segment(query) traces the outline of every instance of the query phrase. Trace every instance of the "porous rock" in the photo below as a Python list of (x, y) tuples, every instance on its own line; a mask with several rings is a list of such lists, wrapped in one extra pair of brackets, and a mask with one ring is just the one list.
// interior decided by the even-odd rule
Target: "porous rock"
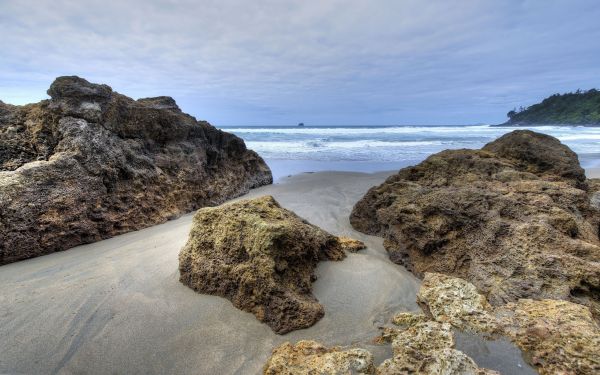
[(114, 92), (109, 86), (90, 83), (83, 78), (73, 77), (58, 77), (48, 91), (51, 99), (23, 106), (16, 106), (0, 103), (0, 264), (51, 253), (163, 222), (200, 207), (215, 205), (246, 192), (251, 188), (273, 182), (271, 172), (262, 159), (246, 147), (240, 138), (219, 130), (182, 112), (172, 98), (164, 97), (135, 100)]
[(452, 329), (450, 324), (433, 321), (422, 321), (422, 315), (415, 315), (413, 319), (407, 319), (408, 314), (404, 314), (400, 328), (387, 329), (387, 339), (392, 341), (393, 356), (377, 367), (376, 374), (381, 375), (412, 374), (437, 374), (441, 375), (478, 374), (496, 374), (496, 372), (478, 367), (474, 361), (461, 351), (454, 349), (454, 341)]
[(528, 354), (530, 364), (536, 367), (540, 374), (581, 374), (590, 375), (600, 373), (600, 328), (594, 319), (588, 307), (570, 302), (558, 300), (540, 300), (522, 299), (517, 302), (512, 303), (496, 308), (495, 313), (498, 317), (503, 333)]
[(362, 374), (374, 374), (373, 355), (369, 352), (363, 349), (356, 348), (344, 349), (338, 347), (328, 348), (314, 341), (304, 340), (293, 345), (287, 342), (274, 349), (272, 355), (264, 367), (264, 375), (271, 375), (339, 375)]
[(369, 234), (381, 235), (392, 260), (405, 266), (420, 277), (426, 272), (435, 272), (459, 277), (469, 281), (485, 294), (492, 305), (496, 306), (526, 298), (569, 300), (589, 306), (597, 317), (600, 313), (600, 211), (598, 207), (598, 181), (586, 180), (575, 153), (553, 137), (525, 130), (520, 130), (509, 133), (479, 150), (447, 150), (431, 156), (417, 166), (405, 168), (368, 192), (354, 207), (350, 220), (355, 228)]
[(252, 313), (262, 322), (266, 323), (277, 333), (281, 334), (313, 325), (324, 315), (324, 308), (311, 293), (312, 282), (316, 279), (314, 269), (320, 260), (342, 260), (345, 256), (345, 251), (364, 246), (360, 241), (344, 239), (332, 235), (300, 218), (292, 212), (283, 208), (270, 195), (257, 198), (232, 203), (221, 206), (201, 209), (195, 214), (188, 241), (179, 256), (181, 282), (198, 292), (221, 296), (230, 300), (235, 307)]
[(485, 297), (477, 292), (473, 285), (464, 280), (444, 275), (426, 273), (418, 297), (421, 306), (437, 321), (444, 324), (449, 323), (459, 329), (467, 328), (473, 331), (483, 333), (494, 333), (505, 336), (512, 341), (527, 354), (528, 362), (542, 374), (595, 374), (600, 372), (600, 330), (588, 307), (567, 301), (546, 299), (542, 300), (523, 299), (493, 308), (486, 301)]
[(417, 295), (417, 302), (428, 315), (438, 322), (446, 322), (459, 329), (480, 332), (493, 333), (497, 331), (497, 321), (490, 313), (490, 306), (485, 297), (478, 293), (474, 285), (462, 279), (435, 273), (425, 273), (425, 277)]

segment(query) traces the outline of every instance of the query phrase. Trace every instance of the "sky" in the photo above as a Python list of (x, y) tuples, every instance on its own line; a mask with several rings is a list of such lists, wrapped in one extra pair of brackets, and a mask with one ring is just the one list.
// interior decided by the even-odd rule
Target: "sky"
[(184, 111), (216, 125), (291, 125), (303, 122), (309, 125), (364, 125), (500, 123), (506, 120), (506, 113), (515, 107), (531, 105), (551, 94), (600, 87), (600, 0), (455, 0), (243, 0), (130, 0), (126, 1), (66, 0), (0, 0), (0, 101), (19, 105), (47, 98), (45, 92), (56, 76), (77, 75), (94, 82), (107, 84), (120, 93), (135, 98), (164, 95), (173, 96)]

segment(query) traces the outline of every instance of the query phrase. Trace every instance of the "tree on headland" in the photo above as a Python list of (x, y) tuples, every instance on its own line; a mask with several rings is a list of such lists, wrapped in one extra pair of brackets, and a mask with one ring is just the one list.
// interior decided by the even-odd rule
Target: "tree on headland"
[(546, 124), (587, 125), (600, 125), (600, 91), (593, 89), (586, 91), (579, 89), (575, 92), (560, 94), (555, 94), (543, 100), (541, 103), (535, 104), (526, 108), (521, 106), (519, 110), (513, 109), (507, 113), (509, 120), (506, 124), (518, 125), (537, 124), (541, 125)]

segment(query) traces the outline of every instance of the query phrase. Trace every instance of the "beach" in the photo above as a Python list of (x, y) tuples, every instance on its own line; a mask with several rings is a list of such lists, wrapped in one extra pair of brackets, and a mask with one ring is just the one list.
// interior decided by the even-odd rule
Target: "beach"
[(0, 375), (204, 374), (209, 375), (316, 375), (477, 374), (481, 375), (600, 374), (600, 86), (599, 2), (461, 2), (459, 6), (447, 1), (242, 2), (140, 1), (115, 2), (0, 1), (2, 45), (0, 99)]
[[(53, 254), (2, 266), (0, 270), (0, 329), (4, 334), (0, 344), (0, 373), (83, 373), (92, 374), (115, 373), (259, 373), (274, 347), (286, 341), (294, 342), (303, 339), (313, 339), (328, 345), (356, 345), (374, 352), (377, 363), (389, 356), (389, 347), (372, 345), (372, 339), (378, 334), (378, 327), (386, 323), (397, 312), (419, 310), (414, 300), (420, 281), (403, 268), (392, 263), (382, 245), (382, 239), (357, 232), (350, 227), (348, 217), (353, 205), (370, 187), (380, 183), (392, 173), (319, 172), (302, 174), (283, 179), (278, 183), (253, 190), (241, 199), (271, 194), (285, 207), (334, 234), (349, 236), (364, 241), (368, 248), (339, 262), (321, 262), (317, 269), (318, 280), (314, 284), (313, 293), (325, 308), (325, 317), (311, 328), (281, 336), (275, 334), (252, 315), (234, 308), (228, 300), (213, 296), (197, 294), (179, 282), (178, 253), (186, 241), (193, 213), (157, 226)], [(462, 350), (489, 367), (503, 368), (509, 374), (523, 366), (519, 352), (508, 343), (469, 339)], [(587, 170), (590, 176), (599, 176), (600, 169)]]
[[(363, 240), (369, 248), (340, 262), (322, 262), (317, 269), (318, 278), (312, 291), (325, 308), (325, 317), (311, 328), (280, 336), (250, 314), (237, 309), (225, 298), (197, 294), (179, 282), (178, 254), (187, 239), (192, 213), (160, 225), (49, 255), (0, 267), (0, 330), (4, 333), (0, 345), (0, 373), (214, 373), (258, 373), (274, 347), (283, 342), (311, 338), (327, 344), (368, 343), (377, 333), (377, 327), (397, 311), (416, 310), (415, 295), (419, 282), (412, 274), (390, 262), (379, 238), (363, 235), (351, 229), (348, 218), (352, 206), (368, 188), (383, 181), (388, 173), (367, 174), (353, 173), (301, 174), (278, 184), (253, 190), (247, 197), (271, 194), (285, 207), (329, 231)], [(383, 357), (388, 356), (387, 349), (374, 347), (373, 351)]]

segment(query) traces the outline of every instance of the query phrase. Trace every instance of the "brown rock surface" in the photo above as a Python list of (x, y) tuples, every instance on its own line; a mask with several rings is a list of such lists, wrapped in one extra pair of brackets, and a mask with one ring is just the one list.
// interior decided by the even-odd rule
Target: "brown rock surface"
[(487, 145), (481, 150), (452, 150), (438, 153), (416, 166), (403, 169), (380, 186), (372, 188), (355, 206), (350, 219), (355, 228), (367, 233), (381, 235), (392, 260), (405, 266), (419, 276), (426, 272), (436, 272), (460, 277), (471, 282), (486, 295), (489, 302), (497, 306), (523, 298), (543, 298), (568, 300), (590, 306), (596, 316), (600, 315), (600, 213), (597, 181), (586, 180), (575, 154), (555, 138), (519, 129), (510, 133)]
[(363, 349), (354, 348), (345, 350), (337, 347), (332, 348), (328, 348), (316, 342), (307, 340), (303, 340), (293, 345), (289, 343), (285, 343), (276, 348), (265, 366), (263, 374), (268, 375), (339, 375), (362, 374), (374, 374), (373, 356), (371, 353)]
[(172, 97), (163, 97), (134, 100), (113, 91), (109, 86), (93, 84), (78, 77), (59, 77), (48, 90), (51, 99), (24, 106), (13, 106), (0, 102), (0, 264), (51, 253), (156, 224), (203, 206), (215, 205), (272, 181), (270, 170), (257, 154), (247, 149), (241, 139), (219, 130), (180, 111)]
[(585, 306), (561, 300), (538, 300), (524, 299), (494, 308), (487, 304), (485, 297), (477, 293), (473, 285), (461, 279), (444, 275), (427, 273), (418, 296), (421, 305), (437, 322), (448, 323), (459, 329), (467, 328), (482, 333), (497, 333), (507, 337), (527, 353), (528, 361), (542, 374), (595, 374), (600, 372), (600, 328), (594, 320), (589, 308)]
[(489, 313), (490, 307), (485, 297), (478, 293), (474, 285), (462, 279), (435, 273), (426, 273), (417, 296), (417, 301), (426, 313), (438, 322), (446, 322), (459, 329), (479, 332), (494, 333), (498, 330), (496, 319)]
[(282, 334), (293, 330), (310, 327), (324, 315), (323, 306), (311, 295), (311, 284), (315, 280), (314, 269), (320, 260), (342, 260), (345, 256), (345, 250), (353, 251), (364, 246), (358, 241), (338, 238), (305, 221), (290, 211), (283, 208), (270, 196), (264, 196), (259, 198), (241, 201), (221, 206), (201, 209), (195, 214), (188, 242), (182, 250), (179, 257), (181, 282), (198, 292), (221, 296), (230, 300), (235, 307), (252, 313), (261, 321), (267, 324), (277, 333)]
[(566, 301), (522, 299), (515, 303), (510, 303), (496, 309), (495, 313), (498, 317), (503, 332), (524, 351), (528, 353), (529, 362), (539, 370), (540, 374), (600, 374), (600, 328), (594, 319), (588, 307)]

